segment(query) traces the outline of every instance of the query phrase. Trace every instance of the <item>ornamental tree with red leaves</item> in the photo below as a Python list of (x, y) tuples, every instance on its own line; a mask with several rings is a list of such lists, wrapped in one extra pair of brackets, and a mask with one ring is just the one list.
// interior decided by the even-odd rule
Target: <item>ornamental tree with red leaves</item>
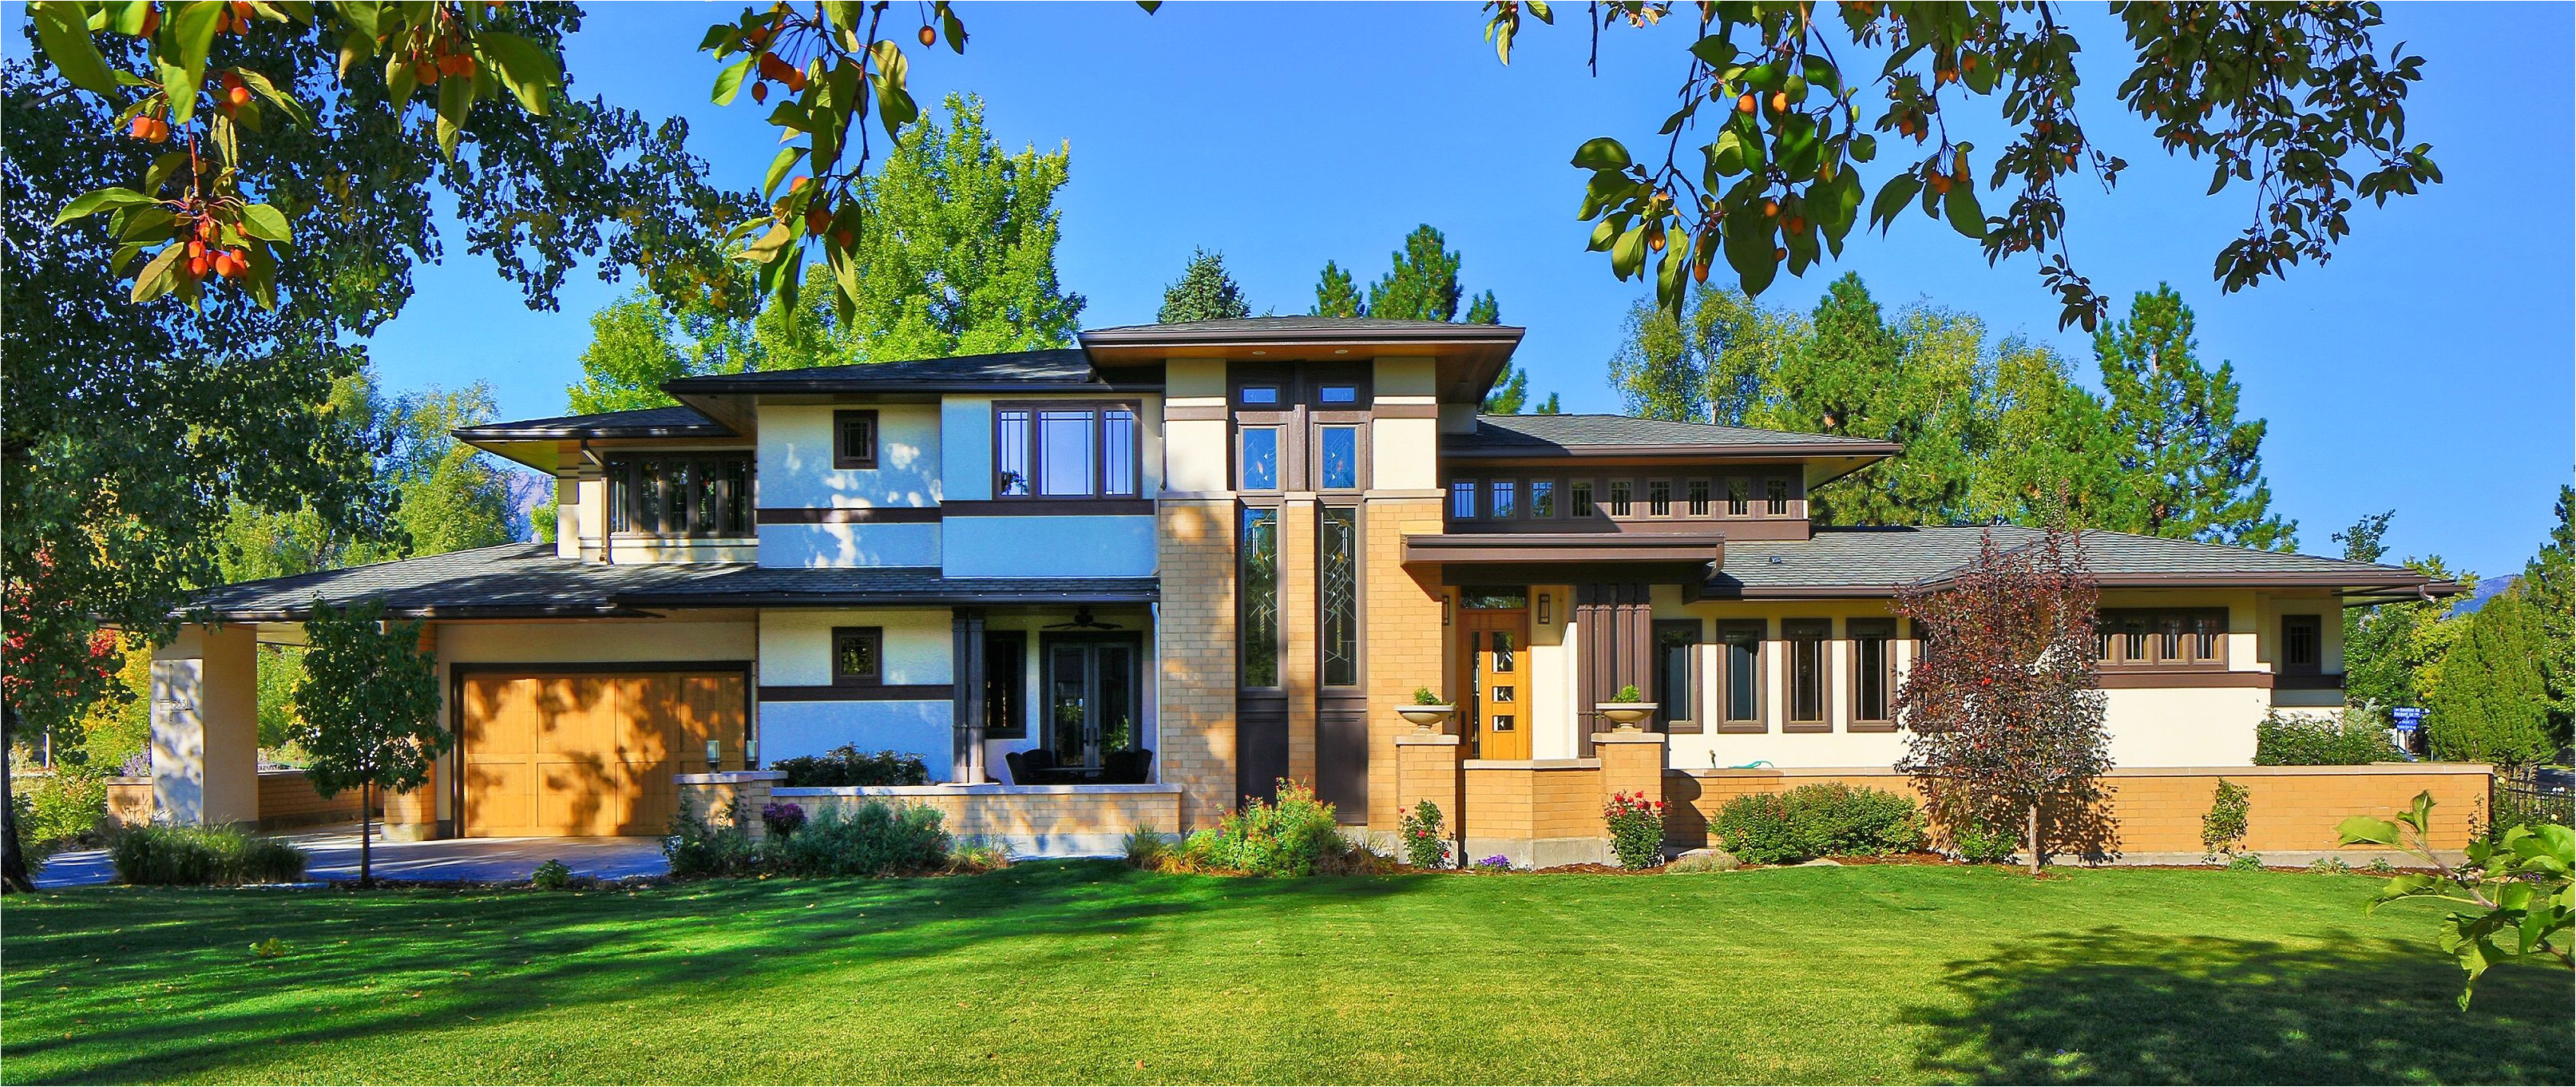
[(2075, 821), (2100, 795), (2099, 778), (2112, 768), (2095, 668), (2098, 593), (2083, 564), (2078, 536), (2053, 527), (2027, 543), (2005, 548), (1986, 532), (1977, 559), (1950, 577), (1913, 586), (1899, 597), (1896, 609), (1912, 621), (1924, 648), (1907, 673), (1896, 697), (1909, 751), (1897, 768), (1909, 773), (1952, 833), (1971, 822), (2022, 826), (2023, 855), (2033, 876), (2039, 874), (2045, 853), (2043, 807), (2058, 811), (2061, 823)]
[(99, 628), (94, 618), (70, 603), (68, 595), (49, 595), (48, 579), (60, 571), (48, 550), (39, 549), (25, 562), (14, 564), (0, 579), (0, 709), (0, 891), (29, 891), (33, 887), (19, 839), (10, 768), (16, 740), (30, 719), (62, 745), (77, 744), (81, 709), (121, 691), (114, 680), (123, 662), (114, 633)]

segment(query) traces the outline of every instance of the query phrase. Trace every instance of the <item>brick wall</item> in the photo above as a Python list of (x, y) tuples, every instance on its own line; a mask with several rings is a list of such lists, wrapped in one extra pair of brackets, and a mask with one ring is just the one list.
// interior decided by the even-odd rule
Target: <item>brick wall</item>
[(1127, 832), (1141, 828), (1171, 835), (1182, 830), (1183, 790), (1169, 786), (998, 786), (952, 787), (947, 786), (771, 790), (775, 801), (796, 803), (811, 815), (831, 808), (852, 807), (872, 801), (932, 808), (942, 813), (944, 826), (953, 836), (993, 839), (1017, 855), (1075, 855), (1115, 853)]
[(1158, 555), (1161, 585), (1159, 711), (1161, 781), (1182, 787), (1177, 816), (1182, 829), (1213, 825), (1232, 804), (1236, 787), (1236, 653), (1234, 504), (1231, 499), (1164, 499), (1159, 506)]
[(1317, 703), (1319, 660), (1320, 595), (1317, 581), (1318, 505), (1310, 496), (1286, 500), (1278, 512), (1279, 583), (1278, 592), (1281, 643), (1284, 648), (1280, 665), (1281, 687), (1286, 696), (1288, 777), (1313, 785), (1317, 774)]
[(1444, 678), (1440, 591), (1436, 582), (1418, 577), (1403, 566), (1403, 536), (1408, 532), (1441, 532), (1441, 506), (1438, 498), (1370, 497), (1362, 513), (1365, 546), (1363, 595), (1365, 676), (1369, 700), (1369, 826), (1376, 831), (1394, 833), (1403, 806), (1399, 799), (1397, 738), (1414, 728), (1395, 715), (1394, 707), (1409, 703), (1414, 689), (1425, 686), (1449, 696)]

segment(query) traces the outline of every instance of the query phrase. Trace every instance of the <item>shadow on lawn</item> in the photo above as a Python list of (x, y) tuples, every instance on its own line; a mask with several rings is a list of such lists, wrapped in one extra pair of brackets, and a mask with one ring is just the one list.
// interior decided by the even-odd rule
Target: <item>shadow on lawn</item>
[[(49, 991), (43, 1016), (10, 1016), (4, 1039), (14, 1068), (8, 1081), (139, 1082), (177, 1078), (231, 1078), (283, 1048), (489, 1021), (548, 1008), (694, 992), (722, 1002), (723, 990), (816, 969), (866, 965), (890, 979), (954, 970), (940, 958), (975, 945), (1017, 938), (1013, 968), (1040, 973), (1059, 960), (1098, 957), (1097, 946), (1030, 938), (1133, 933), (1162, 918), (1215, 911), (1276, 916), (1404, 892), (1425, 877), (1287, 880), (1170, 878), (1136, 873), (1115, 862), (1029, 863), (981, 876), (927, 879), (712, 881), (627, 893), (556, 894), (480, 891), (183, 892), (108, 887), (64, 894), (44, 908), (11, 911), (7, 945), (10, 984)], [(288, 948), (280, 958), (259, 959), (248, 946), (273, 936)]]
[(1931, 1026), (1934, 1037), (1919, 1065), (1926, 1078), (2019, 1083), (2303, 1083), (2484, 1082), (2568, 1083), (2576, 1080), (2568, 974), (2533, 968), (2504, 968), (2489, 972), (2466, 1014), (2455, 1003), (2463, 973), (2432, 944), (2418, 946), (2332, 933), (2326, 949), (2289, 949), (2267, 942), (2191, 937), (2146, 937), (2114, 929), (2040, 937), (1988, 960), (1951, 963), (1945, 985), (1968, 1001), (1966, 1008), (1910, 1009), (1906, 1021)]

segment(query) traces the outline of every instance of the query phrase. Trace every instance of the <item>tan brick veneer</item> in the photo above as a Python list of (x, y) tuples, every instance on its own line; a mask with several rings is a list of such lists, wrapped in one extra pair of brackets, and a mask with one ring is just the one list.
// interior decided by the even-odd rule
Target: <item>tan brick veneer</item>
[(1230, 499), (1164, 499), (1159, 502), (1158, 556), (1161, 585), (1159, 648), (1160, 781), (1183, 788), (1178, 818), (1181, 829), (1214, 825), (1232, 805), (1236, 788), (1236, 730), (1235, 503)]
[[(1375, 832), (1394, 833), (1402, 810), (1395, 737), (1411, 733), (1413, 727), (1395, 715), (1394, 707), (1410, 703), (1413, 690), (1423, 686), (1445, 695), (1440, 590), (1436, 582), (1418, 577), (1403, 566), (1403, 536), (1408, 532), (1441, 532), (1439, 498), (1370, 496), (1362, 513), (1365, 548), (1364, 610), (1366, 687), (1370, 697), (1369, 825)], [(1170, 600), (1172, 581), (1167, 572), (1165, 595)]]

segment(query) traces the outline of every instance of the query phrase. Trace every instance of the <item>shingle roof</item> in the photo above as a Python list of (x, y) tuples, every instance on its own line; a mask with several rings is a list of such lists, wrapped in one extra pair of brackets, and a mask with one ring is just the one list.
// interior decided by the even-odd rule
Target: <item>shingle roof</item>
[(1070, 348), (998, 353), (923, 360), (883, 362), (680, 378), (663, 386), (676, 394), (748, 392), (905, 390), (909, 391), (1008, 391), (1025, 388), (1109, 389), (1111, 385), (1100, 377), (1083, 351)]
[(558, 557), (551, 543), (497, 545), (413, 559), (229, 585), (201, 593), (198, 603), (221, 617), (240, 620), (303, 619), (316, 597), (337, 605), (378, 597), (397, 615), (446, 617), (631, 614), (650, 607), (1003, 602), (1144, 602), (1159, 597), (1155, 578), (947, 578), (936, 568), (839, 567), (829, 568), (765, 568), (743, 564), (599, 564)]
[[(1703, 588), (1712, 595), (1765, 595), (1815, 591), (1874, 593), (1943, 580), (1977, 557), (1984, 534), (1991, 532), (2001, 548), (2029, 545), (2042, 537), (2040, 530), (2019, 526), (1819, 527), (1810, 540), (1747, 540), (1725, 544), (1723, 567)], [(2083, 562), (2098, 583), (2112, 587), (2211, 585), (2308, 586), (2343, 588), (2413, 588), (2431, 581), (2410, 569), (2312, 556), (2106, 531), (2084, 531), (2080, 536)]]
[(1442, 452), (1473, 455), (1570, 455), (1579, 450), (1609, 447), (1763, 448), (1781, 451), (1844, 452), (1855, 455), (1880, 455), (1897, 453), (1899, 445), (1879, 440), (1601, 414), (1567, 414), (1559, 415), (1479, 415), (1475, 432), (1442, 436)]
[(730, 436), (733, 431), (690, 407), (672, 406), (486, 424), (458, 428), (452, 433), (466, 440), (544, 439), (593, 437)]

